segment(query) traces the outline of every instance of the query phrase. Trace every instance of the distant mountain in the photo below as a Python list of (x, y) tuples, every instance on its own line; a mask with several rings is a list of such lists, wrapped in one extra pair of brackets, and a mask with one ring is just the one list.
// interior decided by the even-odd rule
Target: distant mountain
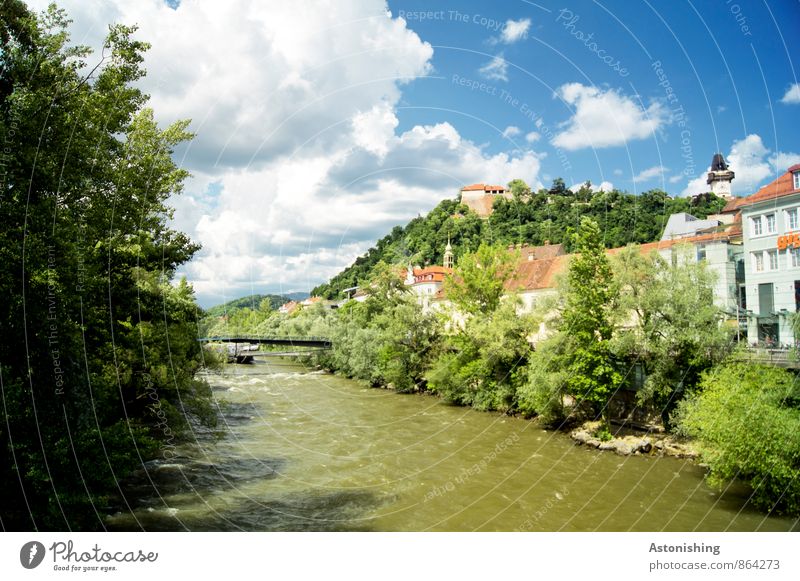
[(286, 296), (267, 294), (255, 294), (232, 300), (220, 305), (213, 306), (206, 310), (206, 316), (211, 317), (218, 317), (245, 308), (249, 308), (254, 310), (258, 309), (263, 299), (268, 299), (273, 310), (278, 308), (291, 300), (297, 300), (292, 298), (293, 295), (302, 295), (303, 299), (309, 295), (306, 293), (292, 293)]
[(312, 296), (307, 292), (294, 292), (290, 293), (286, 293), (280, 296), (286, 297), (288, 299), (295, 301), (301, 301), (306, 299)]

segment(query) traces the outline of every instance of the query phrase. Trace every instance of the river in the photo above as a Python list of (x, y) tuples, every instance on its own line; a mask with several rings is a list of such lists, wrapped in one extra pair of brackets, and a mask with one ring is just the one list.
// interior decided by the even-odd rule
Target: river
[(624, 457), (575, 445), (566, 435), (538, 428), (533, 421), (450, 406), (431, 396), (397, 394), (392, 391), (368, 388), (347, 379), (307, 369), (289, 360), (226, 367), (223, 374), (208, 376), (224, 418), (217, 434), (197, 430), (194, 442), (178, 448), (176, 458), (151, 463), (149, 470), (126, 484), (127, 505), (106, 519), (111, 530), (380, 531), (773, 531), (800, 530), (797, 519), (768, 517), (747, 507), (741, 490), (722, 495), (706, 486), (703, 469), (691, 460), (642, 456)]

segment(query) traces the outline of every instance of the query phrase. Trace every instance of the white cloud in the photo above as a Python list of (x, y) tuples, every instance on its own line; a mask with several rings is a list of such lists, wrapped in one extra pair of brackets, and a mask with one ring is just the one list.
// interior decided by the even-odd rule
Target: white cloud
[[(191, 146), (179, 152), (186, 154), (185, 163), (193, 169), (252, 166), (302, 147), (326, 147), (340, 139), (340, 131), (325, 130), (383, 102), (391, 106), (399, 99), (402, 84), (428, 72), (433, 49), (399, 19), (387, 18), (383, 0), (342, 0), (334, 11), (322, 10), (314, 0), (281, 3), (252, 0), (229, 2), (202, 0), (181, 3), (174, 11), (160, 0), (106, 1), (64, 0), (61, 4), (74, 20), (72, 31), (74, 41), (99, 46), (110, 22), (138, 23), (136, 37), (153, 44), (145, 56), (146, 77), (141, 82), (161, 123), (187, 118), (194, 120), (191, 127), (198, 135)], [(48, 0), (30, 0), (37, 9), (46, 7)]]
[(620, 169), (618, 168), (613, 170), (613, 174), (616, 176), (622, 176), (624, 172)]
[(563, 124), (564, 130), (557, 134), (553, 141), (554, 144), (567, 150), (575, 150), (587, 147), (598, 148), (622, 145), (629, 141), (647, 138), (668, 121), (668, 112), (660, 103), (654, 102), (643, 110), (635, 100), (613, 89), (605, 91), (578, 83), (570, 83), (562, 86), (558, 89), (555, 96), (561, 98), (566, 104), (574, 107), (574, 115)]
[[(732, 192), (736, 195), (742, 196), (752, 194), (769, 179), (773, 179), (784, 173), (794, 161), (800, 161), (800, 154), (788, 152), (772, 152), (764, 145), (760, 136), (756, 134), (751, 134), (740, 140), (734, 141), (726, 158), (729, 168), (736, 173), (732, 185)], [(693, 195), (709, 191), (709, 187), (706, 183), (707, 175), (704, 173), (689, 182), (682, 195)]]
[[(403, 83), (429, 72), (433, 49), (398, 19), (387, 16), (384, 0), (340, 0), (334, 10), (322, 10), (311, 0), (280, 4), (248, 0), (232, 3), (203, 0), (182, 3), (173, 11), (160, 0), (110, 1), (61, 0), (74, 22), (71, 29), (74, 41), (99, 47), (109, 22), (139, 23), (137, 38), (153, 43), (144, 61), (149, 75), (141, 81), (162, 124), (189, 117), (198, 138), (175, 156), (195, 174), (186, 184), (185, 193), (175, 200), (175, 224), (204, 246), (184, 270), (204, 306), (252, 292), (306, 291), (343, 269), (394, 226), (430, 209), (442, 199), (454, 197), (461, 185), (482, 181), (503, 183), (517, 176), (538, 188), (542, 155), (531, 151), (490, 154), (446, 123), (417, 126), (397, 135), (397, 108)], [(44, 8), (48, 0), (32, 0), (35, 9)], [(488, 71), (505, 75), (503, 65)]]
[(508, 81), (508, 74), (507, 76), (508, 64), (504, 59), (502, 53), (495, 56), (488, 62), (479, 69), (479, 73), (486, 78), (491, 80)]
[(679, 182), (686, 178), (683, 174), (676, 174), (678, 175), (671, 176), (668, 180), (670, 184), (674, 184)]
[(788, 168), (796, 164), (800, 163), (800, 154), (791, 152), (778, 152), (770, 157), (770, 162), (774, 170), (779, 174), (786, 172)]
[(727, 107), (723, 105), (717, 105), (716, 109), (716, 113), (719, 114), (720, 114), (726, 111), (727, 109)]
[(387, 102), (383, 102), (374, 106), (367, 112), (355, 114), (351, 121), (356, 145), (381, 157), (385, 156), (389, 147), (389, 143), (394, 137), (394, 132), (399, 122), (394, 114), (391, 106)]
[[(608, 181), (603, 181), (598, 185), (593, 184), (592, 185), (590, 181), (590, 190), (596, 193), (601, 191), (608, 192), (612, 191), (614, 187), (612, 183)], [(574, 192), (577, 192), (584, 186), (586, 182), (583, 182), (572, 185), (569, 189)]]
[(512, 138), (521, 134), (520, 128), (515, 126), (507, 126), (501, 135), (505, 138)]
[(533, 143), (537, 141), (541, 138), (540, 134), (534, 131), (533, 131), (526, 134), (525, 138), (528, 143)]
[(633, 177), (633, 182), (644, 182), (649, 180), (653, 178), (662, 176), (669, 169), (662, 166), (654, 166), (649, 168), (642, 171)]
[(788, 104), (800, 104), (800, 83), (794, 83), (789, 87), (784, 95), (781, 100), (781, 103)]
[(504, 28), (501, 34), (500, 41), (506, 44), (511, 44), (527, 38), (528, 30), (530, 29), (531, 23), (530, 19), (524, 18), (516, 21), (511, 19), (507, 20)]

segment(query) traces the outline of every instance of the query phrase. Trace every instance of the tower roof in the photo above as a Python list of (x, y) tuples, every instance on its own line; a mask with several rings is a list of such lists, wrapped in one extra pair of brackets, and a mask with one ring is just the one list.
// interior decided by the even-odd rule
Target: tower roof
[(725, 161), (723, 155), (720, 153), (716, 153), (713, 157), (711, 167), (711, 171), (728, 171), (728, 166)]

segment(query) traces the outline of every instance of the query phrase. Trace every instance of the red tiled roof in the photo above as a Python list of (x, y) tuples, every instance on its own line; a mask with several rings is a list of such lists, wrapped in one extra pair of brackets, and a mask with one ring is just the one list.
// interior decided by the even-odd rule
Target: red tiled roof
[(539, 246), (534, 246), (522, 245), (519, 249), (522, 258), (526, 260), (538, 260), (557, 257), (565, 254), (564, 246), (560, 243), (556, 244), (547, 244)]
[(743, 199), (739, 206), (748, 206), (759, 202), (771, 200), (798, 193), (800, 193), (800, 190), (794, 188), (792, 170), (795, 169), (800, 169), (800, 163), (791, 168), (772, 182), (762, 187), (755, 193)]
[[(446, 275), (448, 274), (452, 274), (453, 270), (442, 266), (435, 265), (422, 268), (413, 268), (414, 284), (436, 282), (443, 282)], [(402, 269), (401, 274), (402, 278), (407, 277), (407, 269)]]
[(727, 203), (722, 210), (721, 213), (725, 213), (738, 212), (740, 208), (743, 204), (747, 198), (739, 197), (740, 198), (735, 198), (727, 202)]
[(553, 288), (555, 285), (555, 279), (556, 275), (564, 271), (569, 263), (570, 255), (555, 256), (557, 257), (535, 260), (530, 260), (524, 259), (520, 262), (514, 275), (505, 285), (506, 289), (511, 290), (531, 290)]
[(460, 191), (489, 191), (496, 190), (505, 191), (505, 186), (499, 185), (491, 185), (480, 183), (476, 184), (472, 184), (464, 187)]

